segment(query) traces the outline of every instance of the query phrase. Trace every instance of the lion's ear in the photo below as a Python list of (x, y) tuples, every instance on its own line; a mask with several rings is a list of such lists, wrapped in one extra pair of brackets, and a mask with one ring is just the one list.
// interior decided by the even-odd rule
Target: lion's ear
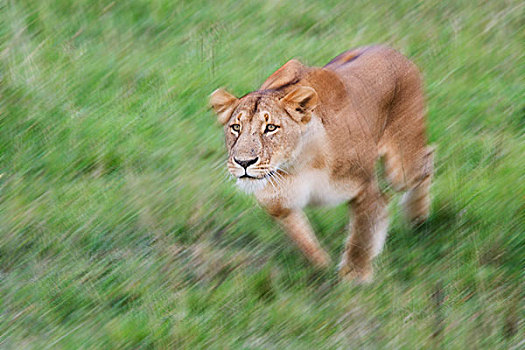
[(261, 86), (260, 90), (273, 89), (277, 89), (282, 86), (286, 85), (298, 80), (298, 78), (301, 74), (305, 67), (301, 62), (295, 59), (292, 59), (285, 64), (276, 71), (269, 77), (266, 80)]
[(305, 86), (297, 86), (292, 90), (285, 96), (281, 100), (282, 105), (287, 111), (296, 121), (306, 123), (310, 121), (311, 117), (310, 112), (317, 106), (318, 100), (318, 96), (316, 92), (313, 88)]
[(219, 122), (224, 125), (229, 119), (233, 111), (237, 105), (239, 101), (236, 97), (223, 89), (217, 89), (211, 94), (210, 99), (210, 104), (217, 116)]

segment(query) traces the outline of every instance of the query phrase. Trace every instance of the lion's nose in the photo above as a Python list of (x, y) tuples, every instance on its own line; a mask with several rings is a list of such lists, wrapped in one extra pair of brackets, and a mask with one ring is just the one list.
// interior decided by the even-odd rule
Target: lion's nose
[(250, 165), (254, 164), (258, 161), (258, 157), (248, 160), (240, 160), (236, 158), (234, 158), (234, 161), (238, 164), (245, 169), (249, 167)]

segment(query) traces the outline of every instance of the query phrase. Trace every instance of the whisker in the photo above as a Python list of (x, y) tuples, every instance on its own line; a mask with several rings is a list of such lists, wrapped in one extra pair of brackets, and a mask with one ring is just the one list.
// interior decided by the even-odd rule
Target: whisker
[(270, 169), (267, 167), (252, 167), (249, 169), (254, 170), (268, 171)]
[(277, 171), (279, 171), (285, 174), (289, 174), (287, 175), (291, 174), (287, 171), (279, 167), (275, 167), (277, 173)]
[(278, 174), (277, 177), (278, 175), (280, 180), (281, 178), (281, 181), (284, 185), (286, 182), (286, 178), (283, 174), (277, 173)]
[(271, 173), (269, 173), (267, 177), (273, 184), (275, 184), (274, 188), (277, 189), (279, 189), (282, 185), (282, 183), (279, 178), (274, 175), (277, 173), (273, 172)]
[(280, 186), (283, 186), (284, 184), (284, 178), (278, 173), (277, 172), (273, 173), (274, 176), (277, 182), (278, 182)]
[(275, 177), (271, 176), (270, 178), (273, 180), (271, 180), (275, 185), (275, 189), (280, 189), (281, 186), (279, 185), (281, 185), (279, 181)]
[(269, 184), (273, 187), (274, 187), (274, 185), (272, 181), (269, 177), (265, 177), (265, 178)]
[(276, 189), (280, 188), (279, 187), (279, 184), (278, 179), (273, 176), (271, 176), (269, 177), (273, 180), (272, 181), (275, 185)]

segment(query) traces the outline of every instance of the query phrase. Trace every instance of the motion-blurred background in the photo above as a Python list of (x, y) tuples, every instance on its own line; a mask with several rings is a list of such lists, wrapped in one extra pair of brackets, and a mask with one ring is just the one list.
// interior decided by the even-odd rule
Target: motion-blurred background
[[(525, 347), (523, 288), (525, 233), (524, 136), (525, 120), (524, 5), (523, 1), (262, 1), (256, 2), (218, 1), (0, 0), (0, 349), (184, 348), (303, 349), (389, 348), (516, 349)], [(311, 65), (323, 65), (345, 49), (376, 43), (388, 43), (415, 61), (424, 73), (429, 109), (429, 138), (437, 147), (433, 210), (429, 222), (415, 231), (405, 226), (392, 197), (392, 223), (386, 247), (376, 263), (378, 272), (372, 286), (359, 287), (338, 283), (335, 270), (316, 273), (252, 198), (239, 193), (227, 175), (222, 131), (207, 106), (209, 93), (223, 85), (239, 96), (258, 88), (265, 78), (292, 57)], [(337, 261), (347, 234), (347, 207), (308, 211), (320, 239)]]

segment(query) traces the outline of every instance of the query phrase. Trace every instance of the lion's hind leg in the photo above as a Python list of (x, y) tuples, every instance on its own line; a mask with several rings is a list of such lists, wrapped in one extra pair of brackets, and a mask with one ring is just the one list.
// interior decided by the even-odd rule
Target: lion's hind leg
[(413, 183), (403, 195), (401, 202), (405, 215), (409, 222), (414, 225), (418, 225), (424, 222), (428, 218), (430, 211), (430, 206), (431, 202), (430, 195), (430, 189), (433, 173), (433, 167), (434, 149), (431, 147), (426, 147), (423, 157), (423, 163), (419, 170), (419, 173)]
[(430, 146), (417, 147), (416, 149), (408, 147), (404, 153), (400, 147), (391, 147), (384, 153), (385, 171), (387, 179), (395, 190), (404, 192), (401, 202), (406, 219), (413, 225), (418, 225), (424, 222), (429, 216), (431, 200), (430, 199), (430, 188), (433, 175), (433, 168), (434, 148)]

